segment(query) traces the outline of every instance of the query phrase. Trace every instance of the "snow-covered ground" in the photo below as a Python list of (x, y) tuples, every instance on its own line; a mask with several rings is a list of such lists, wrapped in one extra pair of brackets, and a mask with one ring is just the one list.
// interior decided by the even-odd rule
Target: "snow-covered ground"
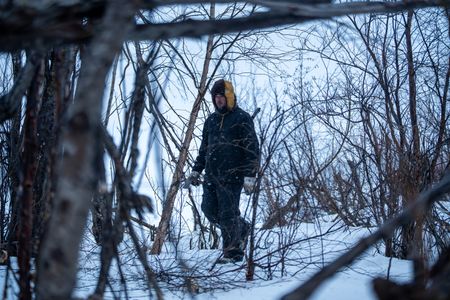
[[(246, 281), (246, 262), (223, 265), (215, 264), (216, 259), (220, 256), (220, 250), (196, 249), (198, 239), (196, 232), (183, 236), (178, 236), (177, 242), (167, 243), (159, 256), (148, 255), (148, 259), (166, 300), (185, 299), (215, 299), (219, 300), (250, 299), (268, 300), (277, 299), (297, 287), (325, 265), (341, 254), (363, 236), (369, 233), (368, 229), (350, 228), (341, 224), (322, 221), (319, 225), (304, 223), (295, 228), (286, 227), (263, 231), (256, 231), (256, 243), (255, 260), (257, 264), (253, 281)], [(347, 300), (358, 299), (376, 299), (371, 289), (371, 280), (376, 277), (388, 277), (401, 282), (410, 280), (412, 271), (410, 262), (385, 257), (372, 248), (352, 265), (344, 269), (323, 284), (310, 299), (343, 299)], [(126, 240), (121, 245), (120, 268), (115, 264), (110, 271), (111, 279), (105, 299), (155, 299), (153, 290), (146, 282), (143, 268), (131, 243)], [(77, 287), (74, 296), (85, 299), (94, 291), (99, 270), (99, 249), (86, 233), (86, 238), (81, 251)], [(17, 287), (10, 273), (7, 284), (8, 288), (7, 299), (15, 299), (17, 295)], [(4, 292), (6, 267), (0, 265), (0, 295)], [(187, 279), (191, 285), (194, 292), (190, 293), (186, 287)], [(141, 232), (142, 241), (146, 239), (146, 232)], [(121, 282), (120, 271), (123, 275), (126, 283)], [(143, 246), (150, 246), (150, 242), (143, 242)]]
[[(149, 255), (148, 259), (164, 294), (164, 299), (216, 299), (220, 300), (237, 299), (278, 299), (305, 281), (322, 267), (344, 252), (360, 238), (369, 233), (367, 229), (351, 228), (337, 223), (321, 222), (320, 226), (305, 223), (295, 228), (279, 228), (268, 231), (257, 231), (257, 248), (255, 257), (257, 265), (253, 281), (246, 281), (246, 263), (220, 265), (213, 263), (220, 255), (220, 250), (200, 250), (194, 249), (197, 242), (196, 233), (178, 237), (177, 241), (165, 246), (161, 255), (155, 256)], [(376, 299), (371, 289), (371, 280), (376, 277), (388, 277), (400, 282), (410, 280), (412, 271), (410, 262), (385, 257), (372, 248), (349, 267), (342, 270), (319, 288), (311, 298), (315, 300), (324, 299)], [(104, 299), (114, 299), (114, 295), (123, 299), (147, 299), (154, 296), (144, 279), (144, 272), (130, 244), (125, 243), (122, 247), (121, 269), (126, 279), (126, 288), (120, 281), (119, 270), (116, 265), (112, 270), (111, 288), (116, 292), (109, 291)], [(76, 296), (85, 298), (94, 291), (98, 270), (98, 250), (84, 246), (80, 263), (79, 279)], [(189, 280), (194, 292), (189, 294), (185, 280)]]

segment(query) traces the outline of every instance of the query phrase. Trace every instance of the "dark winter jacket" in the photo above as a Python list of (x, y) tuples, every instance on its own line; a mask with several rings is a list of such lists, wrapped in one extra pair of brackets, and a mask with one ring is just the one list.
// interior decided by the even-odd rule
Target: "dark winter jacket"
[(196, 161), (193, 170), (200, 173), (205, 169), (205, 177), (206, 181), (213, 181), (238, 183), (242, 183), (244, 176), (252, 177), (256, 176), (259, 158), (259, 147), (252, 118), (249, 114), (237, 106), (233, 88), (230, 82), (222, 80), (218, 80), (214, 85), (211, 91), (214, 105), (215, 105), (214, 98), (216, 94), (221, 94), (225, 96), (227, 101), (227, 107), (226, 112), (220, 113), (216, 106), (216, 111), (208, 117), (204, 125), (202, 137), (202, 141)]

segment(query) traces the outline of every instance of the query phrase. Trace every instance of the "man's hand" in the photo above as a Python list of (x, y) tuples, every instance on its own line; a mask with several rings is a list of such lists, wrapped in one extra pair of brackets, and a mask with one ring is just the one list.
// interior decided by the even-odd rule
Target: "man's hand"
[(250, 195), (254, 190), (256, 183), (256, 178), (254, 177), (244, 177), (244, 185), (243, 185), (245, 193), (248, 195)]
[(194, 171), (189, 175), (188, 180), (193, 186), (199, 186), (201, 184), (200, 179), (200, 173), (196, 171)]

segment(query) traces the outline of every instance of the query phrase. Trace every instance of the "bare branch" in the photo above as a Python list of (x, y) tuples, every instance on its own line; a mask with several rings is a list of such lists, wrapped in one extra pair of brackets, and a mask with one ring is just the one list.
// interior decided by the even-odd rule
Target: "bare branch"
[(398, 226), (407, 224), (426, 212), (430, 208), (432, 204), (440, 199), (446, 194), (450, 192), (450, 173), (447, 173), (442, 180), (429, 190), (420, 194), (418, 199), (410, 206), (396, 217), (386, 222), (375, 232), (357, 242), (353, 247), (330, 264), (322, 269), (300, 286), (292, 292), (282, 297), (281, 300), (294, 300), (307, 299), (315, 290), (319, 286), (343, 267), (349, 265), (359, 256), (381, 239), (390, 237)]
[(21, 100), (27, 89), (30, 85), (34, 74), (35, 73), (42, 55), (37, 53), (30, 53), (29, 58), (20, 73), (17, 79), (14, 84), (13, 88), (6, 94), (0, 97), (0, 123), (3, 123), (4, 121), (13, 117), (21, 103)]
[[(146, 24), (137, 25), (129, 34), (127, 39), (136, 41), (166, 39), (181, 37), (199, 37), (214, 34), (235, 32), (301, 23), (314, 20), (320, 20), (352, 14), (381, 13), (393, 13), (411, 9), (431, 7), (443, 7), (448, 8), (450, 4), (449, 0), (426, 0), (391, 2), (355, 2), (336, 4), (308, 4), (304, 1), (287, 2), (265, 1), (254, 1), (249, 2), (269, 8), (268, 12), (258, 13), (245, 17), (222, 20), (186, 20), (174, 23)], [(39, 45), (48, 46), (71, 43), (83, 43), (89, 41), (95, 32), (90, 21), (86, 26), (85, 20), (89, 19), (94, 21), (104, 14), (105, 1), (80, 2), (73, 5), (53, 5), (43, 9), (29, 7), (25, 10), (21, 7), (0, 7), (0, 51), (11, 51), (17, 49), (30, 48)], [(155, 5), (192, 4), (192, 1), (158, 1)], [(139, 4), (141, 9), (155, 8), (150, 2), (144, 1)], [(206, 1), (195, 1), (199, 3), (206, 3)], [(224, 3), (233, 1), (217, 1)]]

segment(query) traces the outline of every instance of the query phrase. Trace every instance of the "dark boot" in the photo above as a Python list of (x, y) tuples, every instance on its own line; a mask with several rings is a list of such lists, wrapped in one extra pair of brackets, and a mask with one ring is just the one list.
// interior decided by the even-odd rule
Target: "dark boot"
[(217, 260), (217, 264), (222, 264), (235, 263), (243, 261), (243, 255), (239, 255), (241, 256), (227, 257), (223, 256)]
[(223, 258), (228, 259), (234, 261), (242, 261), (243, 257), (244, 257), (244, 253), (240, 245), (241, 243), (241, 237), (242, 233), (241, 220), (239, 219), (235, 219), (228, 222), (222, 222), (221, 226), (221, 230), (223, 242)]
[(217, 261), (218, 264), (223, 264), (240, 262), (243, 261), (244, 255), (244, 253), (240, 248), (233, 245), (231, 245), (225, 248), (224, 248), (222, 257), (220, 257)]

